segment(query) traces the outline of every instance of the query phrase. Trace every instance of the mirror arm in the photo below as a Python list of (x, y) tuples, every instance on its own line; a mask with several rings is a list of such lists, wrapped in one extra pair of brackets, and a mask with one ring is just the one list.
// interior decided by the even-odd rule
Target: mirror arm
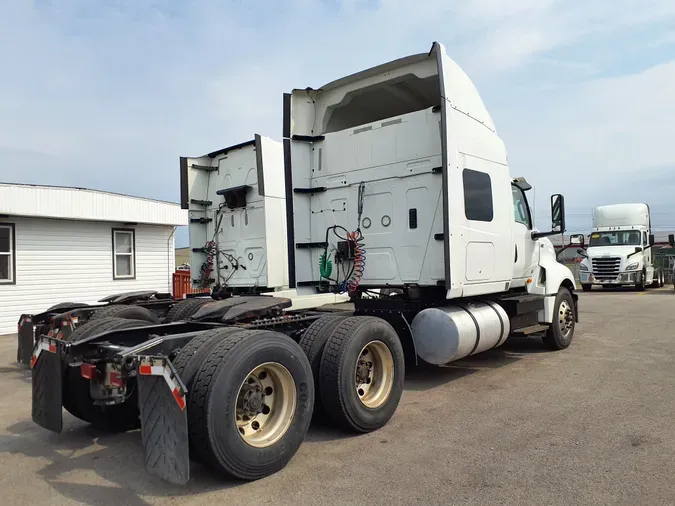
[(570, 247), (570, 245), (566, 245), (566, 246), (561, 247), (559, 251), (556, 254), (556, 261), (558, 261), (561, 254), (564, 251)]
[(556, 235), (560, 235), (562, 233), (559, 231), (550, 231), (548, 232), (532, 232), (531, 236), (533, 240), (536, 240), (540, 238), (552, 236)]

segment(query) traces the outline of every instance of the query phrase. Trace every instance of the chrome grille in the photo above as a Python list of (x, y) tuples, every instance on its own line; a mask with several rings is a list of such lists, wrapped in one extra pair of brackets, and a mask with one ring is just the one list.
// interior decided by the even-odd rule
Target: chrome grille
[(592, 264), (594, 277), (599, 280), (615, 280), (620, 271), (621, 257), (610, 257), (608, 258), (592, 258)]

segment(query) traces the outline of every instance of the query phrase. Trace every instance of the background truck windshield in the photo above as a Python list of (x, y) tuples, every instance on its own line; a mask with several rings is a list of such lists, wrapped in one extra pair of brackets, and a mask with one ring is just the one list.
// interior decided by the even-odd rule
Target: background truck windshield
[(589, 246), (605, 246), (622, 245), (639, 246), (641, 245), (640, 232), (633, 230), (629, 230), (627, 231), (597, 232), (593, 232), (590, 237)]

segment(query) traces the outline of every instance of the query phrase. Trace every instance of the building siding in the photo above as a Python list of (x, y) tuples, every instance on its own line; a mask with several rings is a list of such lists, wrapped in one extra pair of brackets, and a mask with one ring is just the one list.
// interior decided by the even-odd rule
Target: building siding
[[(93, 303), (107, 295), (134, 290), (155, 290), (161, 292), (172, 292), (172, 274), (175, 268), (174, 241), (174, 227), (161, 225), (123, 226), (119, 223), (114, 223), (14, 217), (0, 219), (0, 222), (15, 223), (16, 262), (15, 285), (0, 284), (0, 335), (16, 332), (16, 326), (19, 316), (24, 313), (38, 313), (57, 303), (66, 301), (73, 302)], [(135, 279), (113, 280), (112, 228), (126, 228), (135, 230)]]

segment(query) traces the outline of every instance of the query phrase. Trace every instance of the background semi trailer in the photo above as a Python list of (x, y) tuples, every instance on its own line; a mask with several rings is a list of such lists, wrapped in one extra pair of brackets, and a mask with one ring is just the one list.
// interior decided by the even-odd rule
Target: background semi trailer
[(288, 287), (288, 265), (286, 255), (286, 223), (282, 144), (278, 142), (256, 134), (252, 140), (195, 158), (181, 158), (181, 205), (189, 214), (190, 259), (193, 287), (212, 288), (215, 294), (260, 293)]
[(189, 214), (190, 265), (193, 287), (208, 288), (215, 299), (238, 295), (263, 294), (292, 299), (291, 309), (303, 309), (346, 300), (346, 295), (322, 294), (301, 297), (288, 286), (287, 226), (285, 204), (285, 185), (282, 144), (269, 138), (256, 134), (252, 140), (218, 150), (200, 157), (180, 157), (181, 205)]
[[(470, 79), (446, 56), (443, 46), (435, 43), (429, 53), (411, 56), (344, 78), (322, 88), (325, 94), (303, 91), (284, 96), (284, 154), (290, 287), (312, 295), (350, 292), (356, 310), (328, 313), (324, 308), (290, 311), (291, 299), (275, 296), (242, 296), (210, 301), (185, 321), (149, 326), (112, 318), (94, 328), (79, 327), (68, 340), (40, 337), (33, 363), (33, 420), (43, 427), (58, 432), (62, 429), (62, 406), (81, 419), (120, 430), (141, 426), (147, 471), (177, 484), (189, 479), (189, 459), (199, 460), (220, 472), (251, 481), (281, 470), (297, 452), (313, 416), (352, 432), (366, 433), (382, 428), (396, 411), (402, 393), (406, 364), (413, 366), (420, 359), (439, 365), (501, 345), (509, 335), (543, 331), (545, 345), (556, 351), (570, 346), (577, 319), (577, 298), (571, 272), (556, 261), (553, 246), (546, 236), (564, 232), (564, 199), (558, 194), (551, 199), (553, 230), (539, 233), (531, 221), (524, 180), (511, 180), (505, 160), (505, 150)], [(370, 300), (361, 296), (371, 288), (382, 290)], [(381, 137), (357, 137), (371, 131)]]
[(580, 265), (580, 282), (584, 291), (590, 291), (593, 285), (600, 285), (604, 287), (612, 287), (626, 285), (633, 285), (639, 290), (643, 290), (647, 287), (660, 287), (664, 285), (665, 273), (660, 269), (656, 268), (653, 262), (652, 247), (655, 243), (651, 228), (651, 219), (648, 205), (643, 203), (631, 203), (600, 206), (594, 209), (593, 218), (593, 227), (586, 251), (580, 250), (580, 254), (584, 257)]

